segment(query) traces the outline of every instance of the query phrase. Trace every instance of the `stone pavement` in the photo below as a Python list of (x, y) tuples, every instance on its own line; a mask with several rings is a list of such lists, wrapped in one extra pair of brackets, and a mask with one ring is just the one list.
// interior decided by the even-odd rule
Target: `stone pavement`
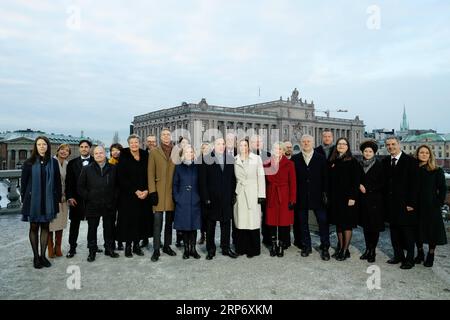
[[(421, 265), (407, 271), (400, 270), (398, 266), (390, 266), (385, 263), (391, 253), (388, 231), (381, 236), (376, 265), (380, 268), (380, 289), (368, 290), (367, 279), (372, 275), (367, 273), (368, 263), (358, 259), (363, 248), (363, 241), (361, 230), (355, 230), (353, 245), (350, 249), (352, 258), (344, 262), (334, 261), (322, 262), (317, 251), (307, 258), (302, 258), (297, 248), (292, 247), (287, 250), (284, 258), (270, 257), (267, 249), (263, 247), (261, 256), (249, 259), (244, 256), (234, 260), (220, 255), (220, 249), (214, 261), (205, 261), (205, 246), (200, 246), (201, 260), (182, 260), (181, 251), (177, 250), (178, 256), (172, 257), (162, 254), (160, 261), (154, 264), (150, 260), (151, 252), (146, 250), (144, 257), (125, 258), (122, 251), (120, 259), (112, 259), (100, 253), (94, 263), (87, 263), (86, 235), (87, 229), (86, 221), (82, 223), (78, 252), (75, 258), (70, 260), (64, 257), (50, 260), (54, 265), (48, 269), (34, 270), (32, 264), (32, 254), (28, 239), (28, 223), (21, 222), (19, 215), (0, 215), (0, 299), (83, 299), (92, 300), (115, 299), (217, 299), (224, 300), (247, 299), (387, 299), (450, 299), (450, 246), (438, 247), (435, 265), (431, 270)], [(68, 289), (67, 281), (72, 275), (67, 272), (70, 265), (80, 269), (81, 290)], [(64, 253), (68, 252), (67, 231), (64, 235)], [(313, 237), (314, 246), (318, 246), (318, 237)], [(334, 234), (331, 243), (336, 243)], [(101, 239), (101, 232), (99, 227), (99, 239)]]

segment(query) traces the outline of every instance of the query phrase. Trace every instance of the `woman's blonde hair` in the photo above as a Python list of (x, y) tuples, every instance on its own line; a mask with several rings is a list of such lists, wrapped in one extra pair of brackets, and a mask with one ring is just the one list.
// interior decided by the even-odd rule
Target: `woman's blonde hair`
[(273, 144), (271, 150), (272, 148), (272, 154), (274, 150), (275, 151), (276, 146), (278, 146), (281, 150), (282, 148), (283, 156), (286, 151), (286, 147), (284, 143), (280, 141), (278, 141)]
[(415, 154), (415, 158), (418, 159), (419, 159), (418, 155), (419, 155), (420, 150), (424, 148), (428, 150), (430, 155), (430, 157), (426, 165), (425, 165), (427, 170), (429, 171), (433, 171), (437, 169), (438, 169), (437, 162), (436, 164), (436, 159), (434, 153), (431, 148), (427, 145), (422, 145), (418, 147)]
[(180, 153), (180, 160), (183, 162), (185, 159), (185, 151), (190, 148), (191, 149), (192, 149), (193, 156), (193, 160), (195, 159), (196, 155), (195, 150), (193, 146), (189, 144), (185, 145), (182, 149)]
[(71, 148), (69, 144), (63, 144), (59, 145), (59, 146), (56, 151), (56, 155), (58, 155), (59, 151), (64, 148), (67, 148), (69, 151), (69, 157), (71, 154)]

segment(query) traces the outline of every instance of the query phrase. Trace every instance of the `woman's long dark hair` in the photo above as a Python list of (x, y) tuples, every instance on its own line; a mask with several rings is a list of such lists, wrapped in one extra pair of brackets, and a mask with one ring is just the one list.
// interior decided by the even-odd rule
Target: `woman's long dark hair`
[(47, 161), (51, 158), (51, 146), (50, 142), (48, 138), (44, 136), (38, 136), (35, 140), (33, 150), (30, 158), (28, 159), (32, 164), (35, 163), (40, 156), (38, 151), (37, 148), (37, 144), (38, 140), (43, 140), (46, 142), (47, 146), (47, 150), (44, 157), (44, 161), (48, 162)]
[(330, 162), (334, 162), (339, 156), (339, 153), (337, 149), (338, 144), (340, 141), (344, 141), (347, 143), (348, 149), (343, 158), (344, 161), (348, 161), (352, 159), (353, 157), (350, 146), (349, 140), (347, 138), (341, 137), (343, 138), (339, 138), (336, 143), (336, 147), (335, 147), (330, 159)]

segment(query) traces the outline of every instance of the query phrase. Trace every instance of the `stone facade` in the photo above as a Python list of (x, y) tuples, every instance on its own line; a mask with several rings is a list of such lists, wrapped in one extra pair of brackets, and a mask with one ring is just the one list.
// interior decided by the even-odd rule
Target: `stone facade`
[(235, 108), (210, 105), (203, 98), (198, 104), (184, 103), (180, 106), (161, 110), (134, 117), (132, 131), (142, 137), (152, 134), (159, 136), (162, 128), (166, 127), (173, 131), (180, 129), (188, 130), (191, 139), (196, 147), (202, 141), (211, 141), (213, 137), (205, 134), (212, 129), (216, 129), (224, 136), (228, 130), (233, 130), (239, 134), (239, 130), (251, 131), (261, 134), (264, 138), (266, 143), (274, 142), (273, 133), (276, 132), (276, 140), (290, 140), (294, 145), (294, 150), (299, 150), (299, 139), (304, 134), (309, 134), (315, 137), (316, 146), (320, 144), (323, 130), (331, 129), (336, 137), (348, 137), (353, 151), (358, 152), (358, 146), (364, 139), (364, 123), (357, 116), (354, 120), (316, 116), (316, 110), (313, 102), (309, 103), (298, 97), (298, 91), (294, 90), (290, 99), (285, 100), (281, 98), (278, 100)]

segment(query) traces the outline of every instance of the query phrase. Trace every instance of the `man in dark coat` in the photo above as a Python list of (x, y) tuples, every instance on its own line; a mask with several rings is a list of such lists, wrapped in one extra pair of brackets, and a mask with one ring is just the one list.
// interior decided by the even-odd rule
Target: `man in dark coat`
[[(76, 253), (77, 241), (79, 233), (80, 222), (85, 219), (85, 203), (78, 191), (78, 181), (83, 167), (88, 165), (94, 161), (90, 154), (90, 150), (92, 146), (91, 142), (87, 140), (81, 140), (79, 143), (79, 149), (80, 157), (70, 160), (67, 167), (66, 182), (66, 198), (68, 199), (70, 224), (69, 235), (69, 239), (70, 249), (67, 255), (67, 258), (72, 258)], [(101, 253), (101, 250), (97, 251)]]
[[(253, 153), (261, 157), (263, 163), (271, 159), (271, 153), (264, 149), (264, 143), (263, 138), (259, 135), (253, 135), (250, 140), (250, 148)], [(271, 237), (270, 230), (266, 223), (266, 204), (264, 200), (261, 204), (262, 216), (261, 214), (262, 219), (261, 228), (262, 240), (263, 244), (268, 247), (272, 246), (272, 241)]]
[[(418, 163), (414, 158), (402, 152), (398, 138), (391, 137), (386, 140), (386, 146), (390, 155), (383, 160), (384, 171), (387, 177), (386, 194), (386, 207), (388, 214), (387, 220), (390, 225), (391, 240), (394, 251), (394, 257), (387, 262), (390, 264), (396, 264), (401, 263), (401, 269), (411, 269), (414, 265), (415, 230), (418, 220), (417, 212), (418, 188)], [(404, 250), (407, 250), (407, 257), (404, 256)]]
[(325, 204), (327, 185), (327, 162), (324, 156), (314, 151), (313, 147), (314, 139), (311, 135), (304, 135), (301, 139), (302, 152), (293, 156), (292, 159), (295, 165), (296, 176), (297, 180), (297, 204), (295, 212), (294, 236), (300, 236), (300, 239), (296, 238), (295, 242), (301, 244), (301, 256), (306, 257), (312, 253), (312, 248), (308, 220), (309, 210), (313, 210), (316, 216), (319, 228), (321, 243), (321, 259), (327, 261), (331, 258), (328, 251), (330, 246), (329, 229)]
[(325, 157), (327, 161), (329, 161), (331, 156), (332, 155), (335, 148), (334, 139), (332, 131), (328, 129), (325, 129), (322, 134), (322, 144), (319, 146), (315, 148), (315, 152), (319, 153)]
[(94, 157), (95, 161), (82, 169), (78, 183), (78, 192), (86, 202), (86, 218), (88, 222), (88, 245), (89, 251), (88, 262), (94, 262), (97, 250), (97, 231), (100, 220), (103, 216), (103, 233), (105, 244), (105, 254), (113, 258), (120, 257), (114, 250), (114, 232), (117, 197), (116, 174), (116, 167), (109, 164), (106, 160), (106, 154), (105, 149), (101, 146), (97, 146), (94, 150)]
[(225, 143), (223, 138), (218, 138), (215, 142), (215, 147), (213, 152), (209, 155), (204, 157), (204, 162), (200, 165), (199, 180), (200, 196), (207, 209), (206, 215), (207, 221), (207, 243), (206, 245), (208, 253), (206, 259), (211, 260), (215, 255), (216, 248), (215, 241), (215, 234), (216, 222), (220, 220), (221, 234), (221, 244), (222, 254), (236, 259), (237, 255), (230, 249), (230, 243), (231, 221), (233, 213), (233, 206), (236, 199), (235, 191), (236, 185), (236, 179), (234, 171), (234, 165), (229, 163), (225, 153)]

